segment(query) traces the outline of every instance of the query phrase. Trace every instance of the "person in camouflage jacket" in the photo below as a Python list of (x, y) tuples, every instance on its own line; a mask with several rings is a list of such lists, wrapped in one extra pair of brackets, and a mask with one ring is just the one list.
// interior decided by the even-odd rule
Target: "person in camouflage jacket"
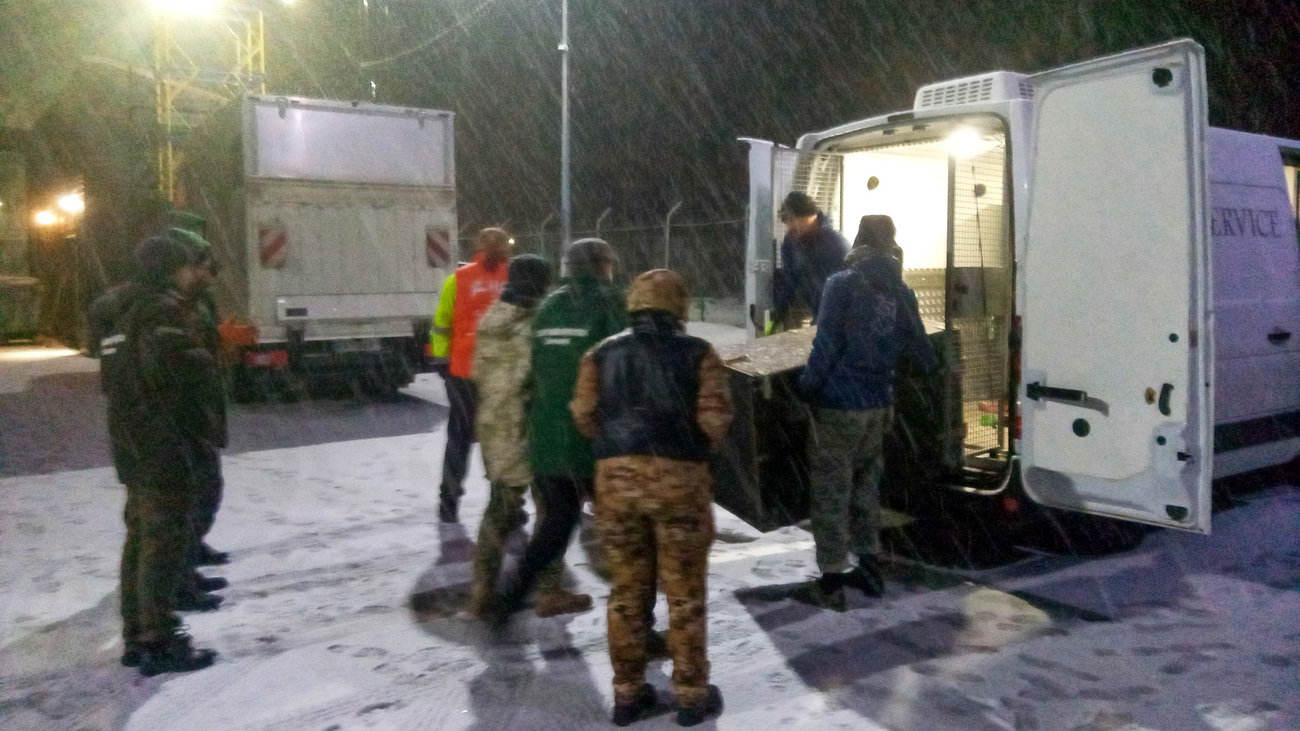
[[(469, 611), (483, 616), (502, 563), (506, 539), (515, 526), (532, 476), (528, 461), (529, 436), (525, 416), (528, 400), (527, 383), (530, 372), (531, 324), (536, 305), (549, 286), (550, 272), (546, 261), (534, 255), (520, 255), (510, 261), (507, 282), (498, 301), (492, 304), (479, 321), (473, 363), (473, 376), (480, 403), (476, 430), (490, 487), (489, 502), (480, 526), (474, 560)], [(557, 558), (547, 565), (541, 575), (541, 589), (535, 608), (540, 617), (589, 609), (593, 605), (590, 595), (568, 593), (561, 585), (563, 562)], [(536, 492), (533, 497), (540, 513), (544, 513), (546, 505)]]
[(684, 333), (688, 291), (679, 274), (663, 269), (643, 273), (635, 280), (627, 301), (632, 330), (609, 338), (583, 356), (571, 408), (576, 427), (591, 439), (597, 468), (595, 483), (596, 526), (607, 554), (612, 578), (607, 614), (615, 703), (613, 722), (622, 726), (635, 721), (655, 705), (655, 690), (644, 681), (647, 658), (646, 609), (656, 580), (667, 596), (669, 611), (669, 649), (673, 662), (673, 685), (677, 697), (679, 725), (694, 725), (722, 711), (721, 693), (710, 684), (706, 644), (707, 557), (714, 533), (709, 454), (721, 444), (734, 414), (724, 364), (708, 342)]
[[(564, 257), (570, 276), (539, 305), (531, 326), (531, 369), (528, 407), (528, 432), (538, 436), (526, 445), (539, 505), (545, 507), (515, 575), (508, 579), (492, 618), (496, 623), (525, 606), (524, 600), (536, 583), (549, 581), (550, 567), (561, 560), (578, 525), (582, 498), (591, 494), (594, 465), (589, 440), (578, 432), (568, 410), (580, 358), (591, 346), (626, 327), (626, 316), (622, 297), (611, 281), (616, 258), (610, 246), (601, 239), (587, 238), (571, 243)], [(542, 607), (546, 591), (539, 592), (538, 605)]]
[(126, 531), (121, 567), (121, 608), (125, 646), (122, 664), (139, 667), (144, 675), (198, 669), (212, 664), (215, 652), (193, 648), (176, 615), (176, 597), (185, 573), (191, 516), (198, 487), (193, 467), (197, 451), (224, 446), (226, 439), (224, 396), (215, 360), (205, 346), (195, 296), (206, 284), (211, 271), (195, 249), (172, 235), (147, 238), (136, 251), (139, 287), (113, 293), (132, 296), (97, 309), (116, 312), (120, 315), (100, 342), (101, 371), (108, 403), (108, 422), (113, 461), (120, 481), (127, 486)]

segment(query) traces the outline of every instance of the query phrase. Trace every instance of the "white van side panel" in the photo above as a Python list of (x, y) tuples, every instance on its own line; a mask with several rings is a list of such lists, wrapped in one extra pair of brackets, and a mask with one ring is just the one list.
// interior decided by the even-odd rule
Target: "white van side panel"
[(1214, 260), (1214, 299), (1216, 310), (1216, 449), (1213, 475), (1218, 478), (1287, 462), (1300, 455), (1300, 439), (1295, 426), (1300, 420), (1300, 250), (1297, 246), (1295, 214), (1288, 191), (1282, 152), (1300, 153), (1300, 141), (1213, 128), (1209, 135), (1211, 194), (1211, 243)]
[[(1289, 203), (1281, 155), (1283, 146), (1300, 151), (1300, 142), (1220, 129), (1212, 129), (1209, 138), (1211, 190), (1211, 244), (1214, 260), (1214, 298), (1217, 318), (1216, 337), (1217, 380), (1216, 421), (1225, 424), (1300, 410), (1300, 253), (1297, 249), (1296, 222)], [(1293, 333), (1283, 341), (1275, 333)]]

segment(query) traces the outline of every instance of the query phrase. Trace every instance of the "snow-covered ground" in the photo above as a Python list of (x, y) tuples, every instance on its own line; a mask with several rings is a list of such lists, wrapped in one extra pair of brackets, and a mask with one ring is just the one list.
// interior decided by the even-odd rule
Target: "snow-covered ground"
[[(210, 543), (235, 555), (231, 565), (208, 571), (232, 581), (220, 611), (186, 616), (197, 643), (220, 650), (218, 664), (204, 671), (146, 679), (119, 665), (116, 584), (124, 493), (109, 468), (0, 479), (0, 729), (574, 729), (607, 727), (611, 699), (603, 604), (607, 591), (585, 546), (576, 540), (568, 555), (572, 581), (598, 598), (595, 611), (548, 620), (521, 614), (501, 637), (456, 611), (468, 580), (473, 536), (487, 496), (480, 465), (468, 479), (461, 526), (439, 525), (436, 494), (444, 436), (438, 432), (237, 454), (225, 459), (227, 493)], [(814, 573), (811, 536), (795, 527), (762, 535), (721, 509), (710, 566), (710, 658), (728, 708), (708, 729), (1209, 729), (1233, 731), (1300, 728), (1300, 491), (1282, 486), (1256, 494), (1243, 506), (1216, 515), (1213, 536), (1156, 531), (1133, 552), (1087, 561), (1042, 556), (983, 573), (960, 573), (892, 562), (887, 597), (873, 601), (851, 594), (848, 611), (837, 614), (799, 601), (793, 588)], [(649, 680), (666, 692), (672, 663), (652, 663)], [(637, 728), (677, 728), (667, 716), (640, 723)], [(658, 626), (667, 626), (662, 599)]]

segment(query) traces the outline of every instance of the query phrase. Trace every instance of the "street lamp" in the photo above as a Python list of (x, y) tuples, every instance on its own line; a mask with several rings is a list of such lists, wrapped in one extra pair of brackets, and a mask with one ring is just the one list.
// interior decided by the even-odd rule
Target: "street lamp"
[(157, 11), (168, 13), (190, 15), (208, 15), (214, 10), (217, 4), (217, 0), (152, 0), (152, 4)]
[(43, 210), (36, 213), (34, 219), (35, 223), (40, 226), (51, 226), (58, 222), (58, 216), (51, 210)]
[(85, 204), (83, 195), (79, 192), (62, 195), (57, 201), (57, 206), (62, 210), (74, 216), (83, 213), (85, 209)]
[(570, 122), (569, 117), (568, 64), (570, 47), (568, 40), (568, 0), (562, 0), (562, 31), (561, 42), (558, 49), (561, 53), (562, 63), (562, 115), (561, 134), (562, 138), (561, 161), (562, 170), (561, 181), (561, 234), (560, 249), (561, 275), (566, 274), (564, 263), (564, 249), (571, 237), (570, 159)]

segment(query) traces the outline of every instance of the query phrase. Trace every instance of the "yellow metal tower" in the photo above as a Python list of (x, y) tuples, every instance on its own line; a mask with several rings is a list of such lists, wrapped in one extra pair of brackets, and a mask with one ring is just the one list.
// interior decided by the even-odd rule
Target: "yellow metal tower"
[(246, 93), (265, 93), (265, 23), (261, 9), (235, 6), (201, 14), (183, 14), (160, 9), (156, 13), (154, 40), (154, 71), (158, 133), (157, 163), (159, 192), (170, 202), (174, 202), (176, 173), (179, 157), (176, 144), (207, 114), (219, 106)]

